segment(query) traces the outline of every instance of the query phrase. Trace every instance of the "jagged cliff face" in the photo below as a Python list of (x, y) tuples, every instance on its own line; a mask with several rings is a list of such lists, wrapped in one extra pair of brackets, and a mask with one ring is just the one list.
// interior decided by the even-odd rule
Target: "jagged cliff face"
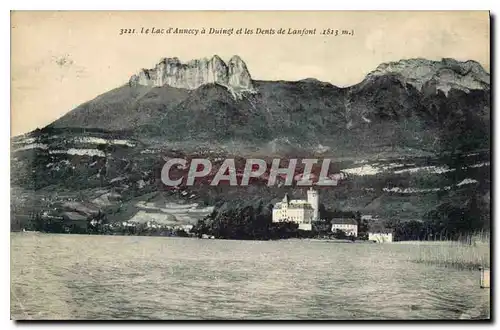
[(401, 79), (402, 82), (412, 85), (419, 91), (433, 89), (443, 91), (446, 95), (452, 89), (457, 89), (466, 92), (473, 90), (480, 90), (489, 88), (490, 82), (490, 76), (479, 63), (472, 61), (460, 62), (453, 59), (445, 58), (440, 61), (434, 61), (423, 59), (411, 59), (403, 60), (381, 64), (373, 71), (369, 74), (367, 78), (374, 78), (379, 76), (394, 75)]
[(230, 86), (237, 87), (250, 90), (254, 88), (250, 74), (244, 61), (238, 56), (233, 56), (228, 63), (229, 83)]
[(245, 64), (241, 58), (237, 56), (233, 56), (227, 64), (219, 57), (216, 55), (209, 59), (205, 58), (190, 61), (184, 64), (177, 58), (165, 58), (152, 69), (143, 69), (137, 74), (131, 77), (130, 82), (130, 86), (152, 86), (159, 87), (167, 85), (172, 87), (192, 90), (206, 84), (215, 83), (226, 87), (234, 91), (249, 90), (253, 90), (253, 85), (251, 77)]

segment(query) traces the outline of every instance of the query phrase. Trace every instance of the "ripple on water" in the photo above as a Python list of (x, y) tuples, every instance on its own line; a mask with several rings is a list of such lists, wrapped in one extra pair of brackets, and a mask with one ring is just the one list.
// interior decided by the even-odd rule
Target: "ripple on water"
[(168, 238), (26, 234), (13, 233), (11, 237), (11, 314), (14, 319), (351, 319), (453, 319), (472, 317), (489, 308), (489, 295), (478, 287), (476, 273), (407, 262), (407, 250), (400, 245), (338, 244), (295, 240), (291, 241), (256, 242)]

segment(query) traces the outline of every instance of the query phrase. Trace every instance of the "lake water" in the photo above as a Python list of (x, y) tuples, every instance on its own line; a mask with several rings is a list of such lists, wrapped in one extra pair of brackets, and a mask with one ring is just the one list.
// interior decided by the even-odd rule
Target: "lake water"
[(64, 235), (32, 233), (11, 233), (11, 318), (16, 319), (282, 319), (456, 319), (476, 313), (479, 305), (484, 310), (489, 304), (489, 291), (479, 288), (477, 271), (465, 271), (413, 263), (407, 260), (413, 246), (396, 244), (366, 244), (336, 243), (304, 240), (254, 241), (206, 240), (188, 238)]

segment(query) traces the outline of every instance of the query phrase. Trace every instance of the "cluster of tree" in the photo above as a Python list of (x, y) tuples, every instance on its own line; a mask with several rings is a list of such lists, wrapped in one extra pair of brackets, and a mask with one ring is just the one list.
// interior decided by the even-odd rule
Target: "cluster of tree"
[(110, 235), (138, 236), (155, 236), (178, 237), (188, 237), (191, 235), (182, 229), (178, 229), (166, 228), (163, 227), (159, 228), (148, 227), (143, 224), (141, 224), (134, 226), (117, 226), (113, 227), (109, 226), (104, 226), (102, 231), (90, 232), (91, 234)]
[(385, 226), (394, 230), (394, 237), (398, 240), (457, 240), (475, 233), (490, 230), (490, 210), (489, 205), (476, 196), (472, 196), (466, 203), (460, 204), (455, 204), (447, 202), (440, 205), (435, 209), (428, 212), (423, 220), (400, 221), (396, 220), (387, 220)]
[(325, 207), (324, 204), (320, 204), (319, 208), (319, 212), (322, 219), (331, 220), (335, 218), (349, 218), (356, 219), (358, 222), (361, 218), (361, 213), (359, 212), (348, 211), (344, 211), (336, 209), (330, 210)]
[(354, 236), (345, 234), (347, 233), (339, 229), (335, 229), (337, 230), (331, 234), (331, 237), (338, 239), (348, 239), (354, 241), (361, 238)]
[(113, 225), (109, 224), (104, 213), (100, 212), (94, 217), (79, 221), (72, 221), (64, 217), (50, 217), (44, 216), (38, 212), (23, 216), (11, 214), (11, 231), (18, 231), (25, 230), (32, 231), (36, 231), (48, 233), (62, 233), (83, 234), (106, 235), (124, 235), (147, 236), (166, 236), (189, 237), (188, 233), (182, 229), (177, 229), (161, 227), (149, 227), (145, 224), (138, 224), (134, 226)]

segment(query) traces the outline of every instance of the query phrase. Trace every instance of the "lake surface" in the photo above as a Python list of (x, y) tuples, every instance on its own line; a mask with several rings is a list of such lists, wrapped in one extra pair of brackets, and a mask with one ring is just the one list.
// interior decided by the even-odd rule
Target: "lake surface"
[(414, 246), (397, 244), (356, 244), (301, 240), (256, 241), (205, 240), (188, 238), (64, 235), (33, 233), (11, 233), (11, 318), (16, 319), (310, 319), (348, 320), (353, 319), (456, 319), (477, 313), (478, 308), (489, 309), (489, 290), (479, 289), (478, 271), (465, 271), (413, 263), (408, 260)]

